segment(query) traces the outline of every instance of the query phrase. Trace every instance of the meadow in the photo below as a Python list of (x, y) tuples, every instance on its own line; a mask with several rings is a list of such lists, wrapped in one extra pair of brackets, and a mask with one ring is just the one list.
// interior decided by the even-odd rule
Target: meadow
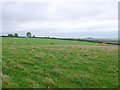
[(3, 79), (2, 84), (3, 88), (117, 88), (118, 86), (118, 46), (116, 45), (102, 44), (98, 43), (86, 42), (79, 41), (61, 40), (50, 39), (30, 38), (2, 38), (2, 75)]

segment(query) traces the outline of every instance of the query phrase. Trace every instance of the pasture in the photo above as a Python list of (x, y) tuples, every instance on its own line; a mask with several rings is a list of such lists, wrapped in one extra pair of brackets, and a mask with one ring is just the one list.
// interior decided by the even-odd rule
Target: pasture
[(3, 88), (49, 88), (101, 88), (114, 88), (118, 87), (118, 49), (117, 45), (112, 45), (88, 42), (77, 41), (61, 40), (50, 39), (30, 38), (2, 38), (2, 70), (3, 82), (2, 84)]

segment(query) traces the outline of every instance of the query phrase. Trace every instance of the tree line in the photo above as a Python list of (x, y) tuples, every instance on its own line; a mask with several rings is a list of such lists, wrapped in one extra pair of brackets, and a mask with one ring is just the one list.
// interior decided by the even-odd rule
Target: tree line
[[(7, 37), (19, 37), (18, 33), (13, 33), (15, 34), (8, 34)], [(31, 32), (27, 32), (26, 35), (26, 37), (34, 37), (36, 36), (32, 36)]]
[[(62, 38), (48, 37), (35, 37), (34, 35), (32, 36), (31, 32), (27, 32), (26, 35), (26, 37), (31, 38), (31, 37), (34, 38), (40, 38), (53, 39), (65, 40), (69, 40), (80, 41), (85, 41), (89, 42), (102, 43), (111, 44), (120, 45), (120, 41), (118, 40), (102, 39), (98, 39), (90, 38), (79, 39), (81, 38), (77, 39), (73, 38)], [(19, 33), (16, 33), (12, 34), (8, 34), (7, 37), (21, 37), (17, 34)], [(7, 36), (3, 36), (1, 37), (5, 37)]]

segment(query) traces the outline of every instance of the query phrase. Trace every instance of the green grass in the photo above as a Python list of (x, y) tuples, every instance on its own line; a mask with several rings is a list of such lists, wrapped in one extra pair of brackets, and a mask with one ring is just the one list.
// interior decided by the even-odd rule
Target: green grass
[[(17, 88), (21, 87), (34, 88), (44, 88), (48, 87), (53, 88), (103, 88), (113, 88), (118, 87), (118, 50), (117, 46), (113, 45), (100, 44), (94, 43), (75, 41), (60, 40), (46, 39), (24, 38), (3, 38), (2, 54), (3, 76), (3, 87), (6, 88)], [(53, 43), (55, 44), (50, 44)]]
[(83, 41), (79, 41), (65, 40), (61, 40), (51, 39), (47, 39), (33, 38), (3, 38), (3, 43), (7, 44), (11, 44), (9, 43), (14, 44), (25, 44), (34, 45), (32, 44), (37, 45), (59, 45), (72, 44), (91, 44), (89, 45), (94, 44), (99, 44), (97, 43), (87, 42)]
[[(2, 43), (2, 38), (0, 38), (0, 75), (2, 74), (2, 44), (1, 41)], [(2, 89), (2, 76), (0, 76), (0, 84), (0, 89)]]

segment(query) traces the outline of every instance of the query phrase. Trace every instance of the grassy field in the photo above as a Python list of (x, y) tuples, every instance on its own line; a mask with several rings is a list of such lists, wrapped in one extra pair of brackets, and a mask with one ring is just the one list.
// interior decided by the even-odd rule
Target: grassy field
[(117, 46), (114, 45), (100, 44), (88, 42), (73, 41), (61, 40), (48, 39), (28, 38), (2, 38), (2, 54), (3, 84), (3, 88), (17, 88), (21, 87), (26, 88), (44, 88), (48, 87), (53, 88), (102, 88), (111, 88), (118, 87), (118, 50)]
[(80, 41), (82, 42), (76, 41), (74, 41), (70, 40), (72, 41), (68, 40), (61, 40), (51, 39), (47, 39), (33, 38), (3, 38), (3, 43), (6, 44), (23, 44), (27, 45), (25, 44), (34, 45), (32, 44), (37, 45), (69, 45), (82, 44), (99, 44), (97, 43), (86, 42), (82, 41), (84, 42)]

